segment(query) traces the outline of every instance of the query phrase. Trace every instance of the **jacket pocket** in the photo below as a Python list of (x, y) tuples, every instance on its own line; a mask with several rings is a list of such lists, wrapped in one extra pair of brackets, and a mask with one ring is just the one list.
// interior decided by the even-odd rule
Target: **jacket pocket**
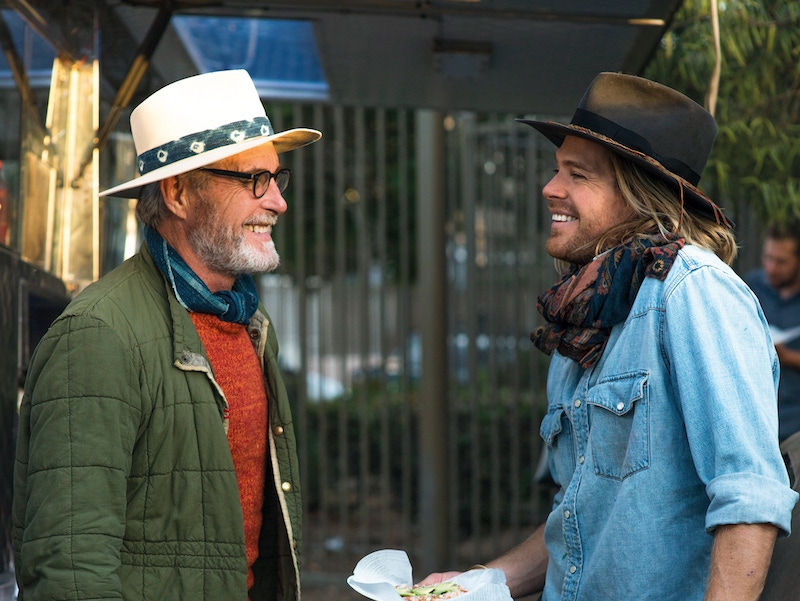
[(551, 474), (555, 482), (562, 487), (567, 485), (575, 469), (574, 446), (571, 433), (571, 425), (562, 405), (550, 407), (547, 414), (543, 417), (540, 428), (540, 435), (546, 444)]
[(600, 380), (589, 392), (587, 400), (591, 406), (590, 421), (590, 445), (593, 455), (594, 471), (598, 475), (621, 481), (633, 474), (649, 467), (650, 461), (648, 380), (648, 372), (643, 371), (624, 374)]

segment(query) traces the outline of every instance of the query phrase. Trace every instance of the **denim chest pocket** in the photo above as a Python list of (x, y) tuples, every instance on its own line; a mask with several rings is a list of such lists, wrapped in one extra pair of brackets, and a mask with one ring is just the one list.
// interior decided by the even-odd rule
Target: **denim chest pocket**
[(557, 484), (563, 485), (569, 481), (575, 469), (574, 448), (571, 433), (571, 426), (567, 414), (561, 406), (550, 407), (540, 426), (540, 434), (547, 446), (552, 468), (551, 475)]
[(633, 474), (649, 467), (650, 462), (648, 372), (636, 372), (616, 376), (598, 381), (589, 391), (587, 400), (591, 408), (590, 419), (590, 446), (592, 451), (595, 474), (621, 481)]

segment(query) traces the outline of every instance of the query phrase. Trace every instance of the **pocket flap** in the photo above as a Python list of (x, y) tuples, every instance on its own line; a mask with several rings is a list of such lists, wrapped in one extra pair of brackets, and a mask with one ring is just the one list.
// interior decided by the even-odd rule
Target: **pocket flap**
[(615, 376), (603, 379), (590, 389), (589, 393), (588, 402), (594, 405), (599, 406), (618, 415), (624, 415), (632, 409), (635, 403), (643, 398), (645, 386), (649, 377), (649, 371), (640, 371)]
[(561, 419), (564, 414), (563, 408), (560, 405), (549, 409), (548, 413), (543, 418), (540, 427), (540, 436), (548, 446), (552, 446), (555, 438), (562, 430), (562, 424)]

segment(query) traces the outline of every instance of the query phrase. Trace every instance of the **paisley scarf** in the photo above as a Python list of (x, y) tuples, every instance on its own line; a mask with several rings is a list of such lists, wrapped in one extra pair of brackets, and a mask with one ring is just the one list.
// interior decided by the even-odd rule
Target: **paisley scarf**
[(535, 346), (549, 355), (555, 350), (586, 368), (593, 366), (601, 356), (613, 327), (626, 319), (645, 277), (652, 277), (664, 281), (678, 253), (686, 241), (675, 235), (657, 235), (650, 238), (640, 238), (610, 249), (585, 265), (574, 265), (564, 273), (559, 281), (539, 297), (537, 307), (547, 323), (531, 333), (531, 339)]

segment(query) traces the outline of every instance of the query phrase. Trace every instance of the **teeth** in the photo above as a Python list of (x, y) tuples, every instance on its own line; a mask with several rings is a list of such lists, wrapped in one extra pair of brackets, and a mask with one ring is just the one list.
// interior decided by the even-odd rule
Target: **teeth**
[(271, 225), (245, 225), (244, 227), (249, 230), (259, 234), (264, 233), (271, 233)]
[(576, 220), (576, 218), (574, 217), (569, 216), (560, 214), (554, 214), (552, 215), (552, 219), (553, 221), (562, 222), (567, 222)]

